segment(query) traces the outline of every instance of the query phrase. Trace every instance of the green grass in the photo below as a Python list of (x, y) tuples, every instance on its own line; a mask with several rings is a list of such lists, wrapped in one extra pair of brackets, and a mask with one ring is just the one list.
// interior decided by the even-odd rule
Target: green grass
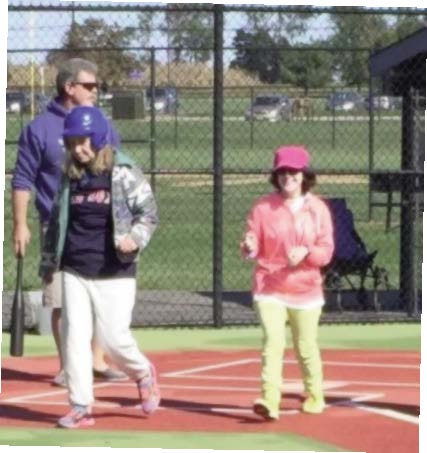
[[(167, 351), (171, 350), (182, 351), (188, 350), (259, 349), (261, 342), (261, 330), (257, 327), (240, 327), (242, 328), (204, 329), (134, 329), (133, 332), (138, 343), (144, 351)], [(357, 349), (420, 350), (421, 324), (379, 324), (371, 325), (350, 324), (346, 325), (320, 325), (319, 341), (322, 348), (333, 349)], [(56, 350), (52, 336), (42, 336), (28, 333), (25, 337), (25, 356), (33, 356), (56, 355)], [(2, 356), (8, 356), (10, 335), (4, 333), (2, 337)], [(291, 345), (290, 333), (288, 328), (288, 344)]]
[(83, 431), (44, 429), (0, 429), (0, 444), (15, 446), (33, 446), (37, 445), (71, 447), (106, 447), (139, 448), (194, 449), (237, 450), (250, 450), (283, 451), (284, 446), (288, 450), (296, 451), (300, 450), (324, 452), (343, 451), (340, 447), (330, 444), (318, 442), (308, 438), (292, 434), (226, 433), (219, 433), (159, 432), (141, 432), (120, 430), (116, 432), (91, 430)]
[[(361, 122), (346, 121), (333, 123), (329, 121), (295, 121), (278, 123), (234, 121), (225, 117), (224, 126), (224, 168), (263, 169), (270, 167), (273, 149), (284, 143), (305, 143), (312, 151), (314, 167), (319, 169), (354, 170), (364, 171), (368, 170), (369, 140), (369, 125), (368, 120)], [(178, 124), (173, 117), (161, 118), (157, 121), (155, 141), (157, 168), (189, 170), (212, 167), (213, 121), (211, 116), (189, 121), (178, 118)], [(375, 125), (374, 142), (374, 168), (393, 169), (400, 169), (400, 141), (401, 127), (399, 121), (377, 121)], [(123, 140), (148, 140), (150, 136), (150, 123), (146, 120), (115, 120), (114, 123), (121, 134)], [(150, 167), (150, 147), (148, 143), (123, 145), (145, 169)], [(21, 121), (18, 116), (11, 115), (7, 116), (7, 140), (17, 140), (21, 127)], [(16, 145), (6, 145), (5, 167), (8, 172), (13, 169), (16, 157)], [(30, 119), (25, 117), (23, 123)]]

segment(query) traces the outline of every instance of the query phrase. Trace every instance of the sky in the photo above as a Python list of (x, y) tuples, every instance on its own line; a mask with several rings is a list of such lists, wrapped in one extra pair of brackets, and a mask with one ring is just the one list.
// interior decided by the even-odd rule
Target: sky
[[(30, 61), (30, 52), (24, 52), (14, 53), (15, 50), (60, 48), (65, 34), (70, 27), (72, 20), (72, 12), (64, 12), (60, 13), (54, 12), (8, 12), (8, 38), (7, 43), (8, 55), (12, 62), (23, 63)], [(115, 22), (121, 26), (138, 27), (138, 14), (130, 12), (102, 12), (90, 13), (75, 11), (74, 16), (76, 22), (81, 23), (89, 17), (101, 18), (111, 25)], [(236, 30), (245, 25), (244, 14), (231, 12), (225, 14), (224, 25), (225, 48), (231, 46)], [(322, 14), (310, 21), (309, 33), (302, 39), (309, 40), (318, 36), (324, 38), (330, 37), (332, 29), (326, 14)], [(157, 31), (152, 36), (152, 40), (142, 45), (146, 46), (167, 46), (167, 40), (164, 32)], [(38, 5), (40, 1), (25, 1), (9, 0), (10, 5)], [(43, 4), (54, 5), (71, 5), (79, 2), (43, 1)], [(36, 61), (43, 61), (47, 52), (32, 53)], [(83, 4), (105, 4), (110, 2), (86, 2)]]

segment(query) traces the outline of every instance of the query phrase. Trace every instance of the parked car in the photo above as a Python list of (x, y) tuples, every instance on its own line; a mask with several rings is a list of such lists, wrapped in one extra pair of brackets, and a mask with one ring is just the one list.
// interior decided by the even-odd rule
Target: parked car
[(264, 94), (262, 95), (257, 95), (252, 104), (245, 112), (245, 118), (247, 121), (252, 120), (266, 120), (273, 122), (283, 119), (290, 120), (292, 115), (292, 102), (289, 96), (277, 94)]
[(337, 92), (330, 95), (327, 100), (326, 106), (327, 110), (344, 111), (350, 111), (359, 109), (364, 107), (364, 100), (363, 96), (356, 92)]
[[(17, 91), (10, 91), (6, 93), (6, 113), (31, 113), (31, 94), (27, 92)], [(47, 95), (40, 93), (34, 93), (34, 113), (36, 114), (41, 113), (45, 109), (51, 98)]]
[[(156, 87), (154, 93), (154, 108), (157, 113), (171, 114), (175, 114), (179, 106), (178, 94), (178, 90), (174, 87), (169, 86), (167, 87)], [(150, 87), (146, 89), (146, 109), (150, 111), (151, 101), (151, 89)]]
[(24, 111), (29, 107), (30, 103), (29, 99), (23, 92), (19, 91), (10, 91), (6, 93), (6, 113), (20, 113)]
[(98, 94), (98, 103), (101, 108), (111, 107), (113, 99), (113, 93), (109, 92), (106, 93), (102, 92)]
[[(373, 96), (373, 110), (377, 111), (380, 110), (398, 110), (402, 108), (402, 97), (384, 96)], [(365, 98), (365, 108), (369, 111), (369, 96)]]
[[(373, 110), (389, 110), (393, 108), (393, 100), (391, 97), (387, 96), (373, 96), (372, 99), (372, 106)], [(364, 100), (364, 105), (367, 110), (371, 109), (370, 108), (370, 96), (367, 96)]]

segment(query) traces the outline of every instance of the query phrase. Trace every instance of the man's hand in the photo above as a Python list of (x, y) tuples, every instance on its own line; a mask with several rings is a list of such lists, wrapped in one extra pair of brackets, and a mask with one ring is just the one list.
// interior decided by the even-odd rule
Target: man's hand
[(293, 267), (297, 266), (304, 260), (308, 253), (308, 249), (304, 246), (302, 246), (292, 247), (288, 255), (288, 259), (289, 263), (290, 266)]
[(27, 224), (23, 224), (14, 226), (13, 234), (13, 238), (15, 254), (16, 256), (20, 255), (25, 257), (26, 247), (30, 242), (31, 238), (31, 234)]
[(123, 238), (122, 238), (118, 244), (117, 248), (120, 252), (125, 253), (131, 253), (136, 251), (139, 247), (131, 237), (131, 236), (128, 235)]
[(48, 273), (43, 276), (42, 280), (45, 285), (48, 285), (52, 283), (53, 279), (53, 273)]

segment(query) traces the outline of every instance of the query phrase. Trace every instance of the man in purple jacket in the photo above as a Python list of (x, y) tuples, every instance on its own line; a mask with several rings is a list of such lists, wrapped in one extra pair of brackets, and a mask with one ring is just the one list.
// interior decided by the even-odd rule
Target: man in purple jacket
[[(23, 129), (19, 139), (17, 160), (12, 180), (13, 226), (13, 236), (15, 253), (24, 256), (31, 237), (27, 222), (27, 212), (32, 190), (35, 190), (35, 204), (40, 220), (40, 235), (41, 241), (49, 218), (55, 196), (58, 192), (65, 152), (62, 135), (64, 127), (64, 118), (70, 110), (77, 106), (92, 106), (96, 103), (98, 90), (97, 75), (97, 66), (91, 62), (77, 57), (64, 62), (59, 69), (56, 79), (57, 97), (48, 104), (45, 111), (40, 114)], [(59, 272), (54, 275), (52, 283), (43, 287), (43, 304), (52, 307), (52, 329), (60, 360), (61, 370), (52, 382), (57, 385), (66, 385), (62, 369), (62, 357), (60, 343), (60, 328), (62, 297), (61, 276)], [(93, 346), (94, 377), (110, 380), (120, 380), (126, 377), (124, 373), (111, 369), (104, 360), (104, 353), (95, 340)], [(118, 132), (110, 125), (110, 143), (117, 148), (120, 142)]]

